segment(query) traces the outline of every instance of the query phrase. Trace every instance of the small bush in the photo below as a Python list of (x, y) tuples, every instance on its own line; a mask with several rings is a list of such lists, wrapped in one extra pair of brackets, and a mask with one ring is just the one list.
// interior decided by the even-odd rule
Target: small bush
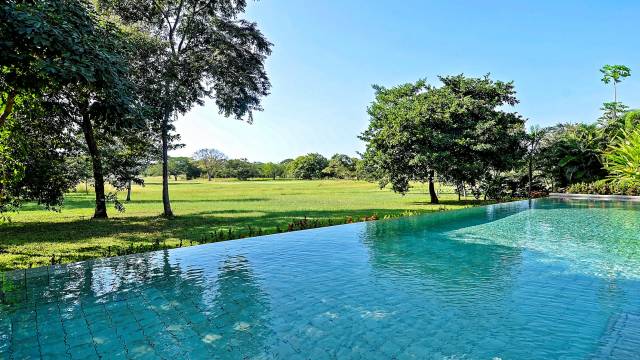
[(605, 180), (600, 180), (592, 183), (577, 183), (569, 186), (566, 190), (567, 193), (576, 194), (586, 194), (609, 195), (625, 195), (636, 196), (640, 195), (640, 186), (632, 182), (623, 182), (625, 181), (612, 182)]

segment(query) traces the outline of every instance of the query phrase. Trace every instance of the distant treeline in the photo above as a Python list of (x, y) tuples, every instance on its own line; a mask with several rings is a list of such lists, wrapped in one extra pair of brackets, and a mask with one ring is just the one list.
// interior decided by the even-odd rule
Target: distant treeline
[[(345, 179), (369, 179), (364, 161), (359, 158), (341, 154), (335, 154), (329, 159), (318, 153), (311, 153), (292, 159), (288, 159), (278, 162), (251, 162), (246, 159), (229, 159), (220, 151), (213, 149), (201, 149), (191, 157), (169, 157), (169, 173), (176, 181), (181, 176), (185, 176), (187, 180), (199, 178), (235, 178), (239, 180), (247, 180), (251, 178), (263, 178), (317, 179), (328, 178)], [(162, 176), (162, 165), (158, 163), (150, 165), (143, 174), (149, 176)]]

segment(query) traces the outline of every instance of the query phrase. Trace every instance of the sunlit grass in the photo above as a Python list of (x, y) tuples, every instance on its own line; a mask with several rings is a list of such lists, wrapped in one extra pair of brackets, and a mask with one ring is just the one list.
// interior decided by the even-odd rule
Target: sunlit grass
[[(26, 205), (19, 213), (11, 214), (11, 223), (0, 224), (0, 270), (4, 270), (49, 264), (53, 255), (56, 261), (69, 262), (104, 256), (135, 247), (154, 245), (174, 247), (181, 243), (185, 246), (201, 242), (271, 233), (288, 228), (288, 224), (300, 219), (318, 220), (320, 226), (347, 222), (350, 217), (355, 222), (374, 215), (379, 218), (412, 215), (432, 211), (454, 209), (481, 203), (470, 200), (459, 201), (449, 188), (440, 188), (441, 205), (430, 205), (426, 185), (416, 184), (409, 194), (403, 196), (368, 182), (343, 180), (300, 181), (292, 180), (262, 181), (200, 180), (171, 182), (171, 200), (176, 219), (166, 219), (159, 216), (162, 211), (160, 178), (148, 178), (144, 187), (134, 186), (131, 202), (125, 204), (126, 210), (123, 214), (110, 207), (108, 220), (91, 220), (94, 196), (90, 189), (86, 194), (84, 185), (80, 185), (75, 193), (68, 194), (61, 212), (46, 211), (34, 204)], [(121, 199), (126, 195), (119, 193)]]

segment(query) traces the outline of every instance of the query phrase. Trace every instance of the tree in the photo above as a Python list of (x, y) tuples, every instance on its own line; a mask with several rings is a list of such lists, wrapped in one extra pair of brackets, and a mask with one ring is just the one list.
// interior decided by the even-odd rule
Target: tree
[(264, 60), (270, 53), (271, 45), (257, 28), (256, 24), (237, 17), (245, 11), (246, 0), (222, 0), (218, 1), (200, 0), (137, 1), (119, 0), (99, 0), (104, 9), (118, 15), (124, 22), (143, 29), (163, 43), (165, 47), (155, 59), (160, 66), (158, 76), (162, 90), (161, 107), (163, 114), (160, 129), (162, 144), (163, 174), (163, 203), (165, 216), (173, 216), (170, 204), (168, 184), (168, 153), (170, 142), (171, 121), (176, 115), (185, 113), (195, 105), (202, 105), (205, 98), (213, 98), (222, 114), (251, 122), (253, 111), (261, 110), (260, 99), (268, 94), (270, 84), (264, 69)]
[(329, 161), (327, 166), (322, 171), (323, 175), (329, 177), (343, 179), (350, 179), (355, 177), (356, 167), (356, 159), (355, 159), (343, 154), (334, 154)]
[(144, 171), (152, 163), (159, 158), (159, 150), (155, 132), (149, 128), (139, 128), (134, 131), (129, 131), (122, 133), (117, 137), (111, 137), (101, 138), (101, 152), (104, 162), (103, 167), (106, 179), (111, 184), (118, 190), (126, 189), (127, 193), (126, 198), (126, 202), (131, 201), (131, 196), (132, 184), (144, 185), (144, 181), (141, 176)]
[(598, 119), (598, 124), (602, 132), (602, 141), (605, 148), (618, 137), (623, 135), (624, 131), (629, 131), (638, 126), (640, 126), (640, 110), (628, 110), (628, 106), (621, 105), (616, 109), (625, 114), (614, 119), (613, 110), (609, 105), (612, 103), (605, 103), (602, 109), (604, 112), (602, 116)]
[(495, 173), (512, 168), (521, 157), (523, 151), (521, 141), (524, 134), (524, 119), (517, 114), (500, 109), (506, 105), (515, 105), (517, 101), (512, 83), (491, 80), (488, 76), (481, 78), (468, 78), (458, 74), (457, 76), (438, 77), (443, 84), (440, 88), (429, 85), (423, 80), (390, 88), (375, 86), (375, 100), (369, 108), (370, 124), (360, 138), (367, 142), (367, 149), (363, 155), (382, 187), (388, 182), (392, 183), (393, 190), (405, 194), (409, 189), (410, 181), (428, 182), (431, 202), (438, 203), (434, 182), (436, 175), (441, 179), (454, 184), (467, 183), (475, 186), (481, 179), (487, 179)]
[(209, 149), (201, 149), (196, 152), (192, 157), (198, 162), (200, 167), (207, 175), (209, 182), (214, 177), (222, 170), (224, 166), (224, 161), (228, 158), (225, 154), (220, 151), (216, 149), (211, 148)]
[(175, 181), (178, 180), (177, 176), (184, 174), (187, 180), (193, 179), (199, 177), (201, 173), (200, 169), (197, 167), (189, 157), (170, 157), (168, 164), (168, 171), (171, 176), (173, 176)]
[(625, 78), (630, 76), (631, 72), (630, 68), (624, 65), (610, 65), (606, 64), (599, 70), (603, 75), (601, 81), (606, 84), (612, 83), (614, 88), (614, 99), (613, 103), (608, 103), (613, 111), (613, 118), (617, 120), (617, 112), (619, 104), (617, 100), (617, 84), (621, 82)]
[(602, 114), (598, 119), (598, 123), (601, 128), (602, 129), (606, 139), (602, 140), (608, 141), (617, 135), (617, 132), (624, 126), (624, 122), (623, 117), (618, 117), (618, 115), (616, 114), (625, 113), (628, 111), (628, 106), (621, 103), (615, 102), (605, 102), (601, 108)]
[(256, 165), (249, 162), (245, 159), (232, 159), (227, 161), (225, 165), (226, 169), (226, 172), (229, 177), (234, 177), (240, 180), (244, 181), (252, 178), (260, 176), (259, 168)]
[(284, 175), (285, 171), (284, 166), (280, 164), (271, 162), (266, 163), (262, 165), (262, 170), (263, 176), (274, 179), (275, 181), (276, 177), (280, 177)]
[(294, 178), (310, 180), (308, 179), (319, 179), (323, 177), (322, 171), (327, 167), (328, 161), (325, 157), (317, 153), (310, 153), (299, 157), (298, 157), (288, 164), (287, 167), (289, 174)]

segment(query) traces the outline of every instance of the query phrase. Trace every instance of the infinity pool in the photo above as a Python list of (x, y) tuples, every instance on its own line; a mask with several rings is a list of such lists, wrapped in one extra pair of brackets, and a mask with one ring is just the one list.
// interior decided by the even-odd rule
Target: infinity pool
[(543, 199), (468, 209), (394, 220), (345, 225), (53, 267), (14, 272), (4, 281), (5, 299), (0, 308), (0, 358), (86, 359), (84, 358), (249, 359), (640, 359), (640, 204)]

